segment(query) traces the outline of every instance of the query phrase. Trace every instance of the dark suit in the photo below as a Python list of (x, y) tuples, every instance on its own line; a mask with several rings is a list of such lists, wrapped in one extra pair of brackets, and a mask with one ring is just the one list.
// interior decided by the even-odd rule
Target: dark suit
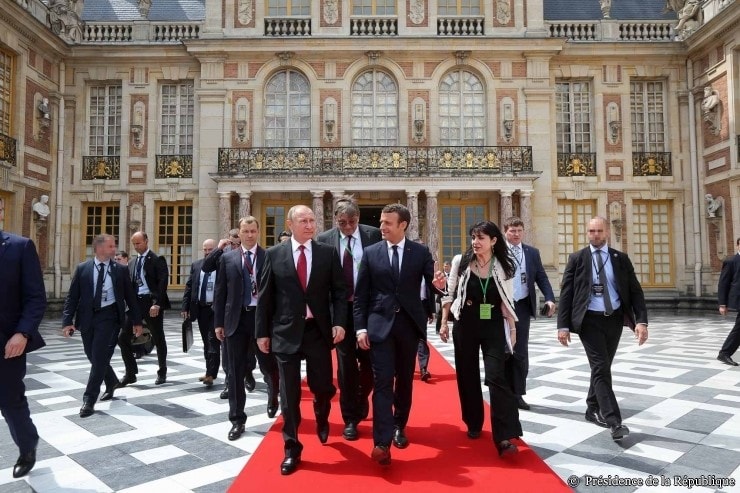
[(7, 360), (0, 355), (0, 373), (2, 380), (0, 387), (0, 410), (8, 426), (11, 437), (22, 455), (35, 450), (39, 437), (30, 416), (29, 406), (25, 395), (26, 353), (43, 347), (45, 343), (38, 329), (46, 308), (46, 295), (43, 276), (37, 252), (33, 242), (26, 238), (0, 231), (0, 312), (0, 348), (4, 355), (6, 343), (17, 333), (21, 333), (28, 337), (24, 354)]
[[(301, 419), (300, 409), (301, 387), (301, 358), (306, 358), (307, 381), (314, 398), (314, 409), (318, 423), (328, 419), (330, 408), (330, 401), (336, 392), (333, 382), (331, 351), (333, 345), (332, 326), (346, 327), (347, 309), (346, 291), (340, 261), (335, 248), (312, 240), (311, 246), (310, 272), (305, 293), (300, 283), (293, 254), (294, 239), (290, 241), (267, 249), (264, 267), (261, 272), (256, 320), (257, 338), (271, 338), (271, 347), (276, 357), (279, 369), (281, 409), (283, 417), (283, 434), (286, 456), (299, 457), (303, 447), (298, 438), (298, 429)], [(306, 306), (310, 308), (313, 318), (307, 319)]]
[(531, 318), (537, 316), (538, 312), (537, 308), (535, 286), (539, 287), (546, 301), (555, 302), (553, 290), (542, 263), (539, 250), (529, 245), (521, 243), (524, 260), (523, 264), (527, 282), (528, 296), (522, 299), (515, 300), (515, 310), (518, 318), (516, 340), (513, 357), (507, 360), (508, 373), (512, 384), (512, 389), (515, 394), (520, 396), (526, 394), (526, 382), (529, 364), (528, 357), (528, 344)]
[[(84, 402), (94, 404), (99, 396), (101, 383), (105, 381), (107, 389), (114, 389), (119, 381), (110, 365), (110, 361), (115, 349), (120, 330), (125, 320), (128, 305), (128, 315), (133, 325), (141, 325), (141, 318), (133, 288), (129, 280), (127, 268), (109, 259), (106, 274), (110, 278), (116, 302), (99, 310), (94, 310), (95, 275), (95, 261), (92, 259), (77, 265), (64, 305), (63, 314), (63, 327), (73, 325), (80, 331), (86, 356), (92, 365), (83, 397)], [(126, 335), (130, 342), (131, 334)]]
[(718, 285), (718, 295), (719, 305), (728, 307), (730, 309), (738, 311), (734, 327), (730, 332), (724, 342), (719, 354), (731, 357), (737, 350), (740, 345), (740, 253), (724, 259)]
[(595, 274), (594, 259), (590, 246), (570, 255), (562, 280), (559, 306), (558, 329), (568, 328), (572, 332), (579, 335), (587, 355), (591, 369), (591, 378), (587, 400), (587, 412), (600, 410), (605, 422), (611, 426), (621, 424), (621, 413), (612, 388), (611, 365), (617, 350), (624, 324), (634, 329), (637, 322), (647, 324), (647, 312), (643, 291), (635, 274), (633, 266), (627, 255), (612, 248), (608, 249), (609, 257), (620, 303), (617, 309), (616, 299), (611, 301), (615, 311), (608, 316), (603, 312), (592, 311), (588, 309), (591, 300)]
[[(172, 308), (167, 294), (167, 287), (169, 280), (169, 274), (165, 258), (157, 255), (149, 249), (143, 261), (142, 273), (150, 292), (149, 294), (139, 294), (139, 288), (136, 281), (137, 277), (136, 268), (139, 256), (132, 258), (128, 265), (129, 274), (136, 298), (139, 311), (142, 315), (151, 333), (154, 344), (157, 349), (157, 355), (159, 368), (157, 374), (161, 377), (165, 377), (167, 372), (166, 358), (167, 354), (167, 348), (163, 325), (164, 311)], [(126, 375), (134, 375), (138, 373), (138, 368), (131, 343), (131, 335), (127, 330), (122, 332), (119, 338), (119, 345), (121, 349), (121, 354), (126, 370)], [(152, 305), (157, 305), (161, 308), (157, 317), (151, 317), (149, 313)]]
[[(244, 308), (244, 275), (251, 275), (245, 271), (241, 246), (223, 254), (218, 262), (214, 300), (214, 327), (223, 327), (228, 348), (227, 359), (229, 369), (227, 373), (229, 393), (229, 419), (234, 424), (244, 424), (247, 418), (244, 411), (246, 400), (244, 381), (247, 370), (247, 362), (253, 358), (255, 351), (268, 388), (268, 395), (273, 396), (278, 383), (278, 374), (275, 360), (273, 354), (265, 354), (255, 349), (255, 324), (256, 300), (250, 297), (250, 305)], [(265, 250), (257, 245), (254, 265), (255, 271), (251, 278), (254, 283), (264, 268)]]
[[(191, 267), (190, 273), (183, 296), (182, 311), (189, 313), (189, 320), (193, 321), (197, 320), (204, 347), (204, 356), (206, 363), (206, 375), (215, 379), (218, 373), (220, 362), (220, 341), (216, 338), (214, 330), (214, 316), (212, 303), (200, 299), (201, 291), (202, 267), (204, 263), (204, 258), (194, 262)], [(209, 283), (213, 283), (215, 275), (209, 274)]]
[[(345, 338), (337, 346), (337, 376), (340, 392), (339, 402), (344, 423), (359, 423), (366, 415), (368, 398), (373, 389), (373, 377), (369, 351), (358, 349), (352, 314), (353, 310), (353, 301), (349, 301), (347, 309), (348, 314)], [(342, 243), (342, 236), (339, 228), (333, 228), (316, 236), (318, 241), (335, 247), (342, 262), (346, 242)], [(361, 245), (363, 249), (381, 241), (380, 229), (359, 223), (358, 227)]]
[(396, 277), (392, 272), (388, 241), (382, 241), (365, 249), (355, 292), (354, 317), (355, 331), (366, 330), (371, 344), (370, 350), (374, 377), (373, 410), (373, 431), (375, 446), (390, 446), (395, 427), (403, 430), (407, 423), (411, 405), (413, 379), (418, 342), (426, 339), (427, 310), (420, 296), (421, 280), (425, 280), (427, 286), (432, 286), (434, 262), (427, 247), (406, 239), (403, 254), (400, 260), (400, 274)]

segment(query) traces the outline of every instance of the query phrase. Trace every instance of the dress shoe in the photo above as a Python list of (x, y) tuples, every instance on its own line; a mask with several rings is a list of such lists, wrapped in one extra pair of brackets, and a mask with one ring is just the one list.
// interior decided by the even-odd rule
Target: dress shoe
[(220, 394), (220, 399), (228, 399), (229, 397), (229, 391), (228, 387), (224, 387), (224, 388)]
[(521, 410), (530, 410), (531, 406), (525, 401), (524, 400), (522, 396), (517, 396), (517, 407)]
[(161, 385), (165, 383), (166, 383), (166, 375), (158, 375), (155, 381), (155, 385)]
[(268, 403), (267, 406), (266, 411), (268, 418), (274, 418), (277, 412), (279, 405), (278, 407), (278, 402), (277, 398), (273, 399), (268, 399)]
[(329, 431), (329, 424), (328, 419), (321, 420), (317, 419), (317, 423), (316, 428), (317, 435), (321, 443), (324, 444), (328, 441)]
[(479, 430), (468, 430), (467, 433), (467, 437), (471, 439), (476, 439), (480, 438), (481, 434), (481, 431)]
[(517, 446), (512, 443), (508, 440), (504, 440), (496, 444), (496, 447), (500, 457), (505, 457), (515, 455), (518, 451)]
[(81, 408), (80, 407), (79, 416), (82, 418), (88, 417), (94, 414), (94, 406), (92, 403), (88, 402), (84, 402)]
[(206, 376), (202, 381), (204, 385), (209, 388), (213, 386), (214, 378), (210, 376)]
[(228, 434), (228, 440), (233, 441), (239, 439), (245, 430), (245, 425), (240, 423), (235, 423), (232, 427)]
[(245, 376), (244, 381), (246, 390), (251, 393), (255, 389), (256, 385), (256, 382), (252, 373), (248, 372)]
[(342, 432), (343, 438), (348, 441), (354, 441), (358, 439), (357, 425), (352, 422), (348, 422)]
[(585, 414), (585, 419), (590, 422), (596, 424), (596, 425), (604, 428), (608, 428), (610, 426), (606, 422), (601, 414), (599, 410), (587, 410)]
[(400, 428), (396, 428), (394, 431), (392, 442), (395, 447), (401, 449), (408, 447), (409, 443), (404, 430)]
[(381, 445), (376, 445), (372, 450), (371, 455), (371, 459), (375, 461), (379, 464), (385, 466), (390, 465), (391, 461), (391, 455), (389, 447)]
[(20, 455), (13, 469), (13, 477), (18, 478), (22, 477), (28, 474), (34, 466), (36, 461), (36, 447), (32, 451)]
[(112, 399), (114, 394), (115, 389), (118, 387), (118, 384), (110, 388), (106, 388), (99, 400), (102, 401), (107, 401)]
[(721, 353), (717, 356), (717, 360), (718, 360), (725, 364), (732, 366), (738, 366), (738, 363), (733, 360), (732, 359), (729, 355), (722, 353)]
[(198, 376), (198, 380), (201, 382), (205, 381), (208, 377), (207, 375), (203, 375), (199, 377)]
[(431, 373), (429, 373), (426, 369), (422, 369), (420, 377), (421, 381), (426, 382), (428, 382), (431, 378)]
[(130, 384), (136, 383), (137, 379), (136, 375), (130, 375), (126, 374), (119, 383), (118, 386), (120, 388), (124, 387)]
[(620, 425), (615, 425), (610, 427), (611, 435), (613, 440), (618, 441), (628, 436), (629, 436), (629, 428), (623, 425), (619, 424)]
[(296, 471), (297, 468), (301, 461), (301, 456), (295, 457), (286, 457), (281, 463), (281, 475), (289, 475)]

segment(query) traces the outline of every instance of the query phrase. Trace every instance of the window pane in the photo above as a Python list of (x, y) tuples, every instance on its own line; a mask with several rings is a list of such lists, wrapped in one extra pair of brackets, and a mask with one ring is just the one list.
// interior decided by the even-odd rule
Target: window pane
[(265, 91), (265, 106), (264, 111), (265, 147), (305, 147), (310, 146), (310, 86), (306, 77), (295, 71), (287, 70), (276, 74), (268, 81)]
[(363, 73), (358, 77), (353, 85), (351, 98), (352, 104), (351, 112), (352, 126), (352, 144), (358, 146), (389, 146), (396, 145), (398, 141), (398, 90), (395, 80), (386, 73), (374, 70)]
[(440, 106), (439, 110), (440, 144), (444, 146), (485, 145), (485, 96), (483, 84), (476, 75), (468, 71), (460, 70), (446, 75), (440, 84)]

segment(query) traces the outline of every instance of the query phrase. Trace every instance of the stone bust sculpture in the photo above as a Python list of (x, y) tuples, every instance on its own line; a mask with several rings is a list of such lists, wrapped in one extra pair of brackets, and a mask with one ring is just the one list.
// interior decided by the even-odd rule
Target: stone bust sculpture
[(48, 195), (42, 195), (39, 200), (34, 203), (32, 207), (33, 211), (37, 214), (40, 220), (46, 220), (46, 219), (50, 213), (50, 209), (48, 205), (49, 198)]
[(704, 121), (706, 122), (711, 132), (715, 135), (719, 134), (721, 125), (720, 104), (720, 100), (719, 93), (710, 86), (706, 86), (704, 89), (704, 95), (701, 104), (702, 113)]
[(710, 194), (706, 194), (705, 197), (707, 214), (709, 218), (713, 218), (718, 217), (719, 210), (722, 206), (724, 202), (723, 197), (719, 196), (715, 198)]

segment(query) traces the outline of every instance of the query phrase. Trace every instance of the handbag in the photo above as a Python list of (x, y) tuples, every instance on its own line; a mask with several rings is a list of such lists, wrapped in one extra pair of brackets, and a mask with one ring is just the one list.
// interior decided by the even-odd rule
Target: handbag
[(132, 336), (131, 344), (134, 346), (142, 345), (147, 343), (151, 341), (152, 337), (150, 330), (146, 327), (144, 327), (141, 335), (137, 337), (134, 333)]

